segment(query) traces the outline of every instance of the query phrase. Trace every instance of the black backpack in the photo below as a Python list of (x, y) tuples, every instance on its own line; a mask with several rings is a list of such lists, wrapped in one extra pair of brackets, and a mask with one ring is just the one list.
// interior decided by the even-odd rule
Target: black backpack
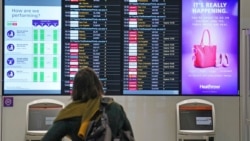
[(103, 97), (101, 100), (101, 102), (99, 110), (93, 118), (90, 123), (88, 127), (86, 137), (84, 141), (135, 141), (131, 131), (119, 131), (122, 133), (119, 133), (119, 137), (112, 138), (112, 133), (111, 129), (109, 125), (109, 121), (108, 117), (106, 113), (106, 109), (104, 108), (108, 107), (106, 106), (113, 102), (113, 99), (108, 97)]

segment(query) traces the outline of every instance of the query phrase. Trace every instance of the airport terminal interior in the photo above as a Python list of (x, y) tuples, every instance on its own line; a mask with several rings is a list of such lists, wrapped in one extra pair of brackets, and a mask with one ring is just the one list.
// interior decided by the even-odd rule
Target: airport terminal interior
[[(122, 105), (132, 126), (136, 141), (249, 141), (250, 108), (250, 29), (249, 0), (113, 0), (44, 0), (40, 1), (28, 0), (1, 0), (0, 41), (2, 56), (0, 60), (1, 94), (0, 106), (1, 110), (0, 117), (0, 141), (39, 141), (52, 125), (59, 111), (72, 101), (71, 97), (74, 77), (78, 70), (85, 66), (91, 67), (96, 73), (103, 86), (104, 96), (111, 97), (117, 102)], [(71, 141), (66, 136), (62, 141)]]

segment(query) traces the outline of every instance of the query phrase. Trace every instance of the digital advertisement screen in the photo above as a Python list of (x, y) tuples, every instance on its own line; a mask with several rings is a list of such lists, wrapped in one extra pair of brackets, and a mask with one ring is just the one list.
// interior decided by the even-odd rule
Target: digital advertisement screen
[(238, 95), (239, 48), (239, 34), (238, 25), (239, 27), (238, 0), (193, 0), (189, 1), (183, 0), (182, 15), (182, 87), (182, 95)]
[[(238, 39), (238, 1), (190, 1), (150, 0), (146, 1), (132, 0), (88, 0), (84, 1), (76, 0), (46, 0), (42, 1), (24, 0), (4, 0), (3, 13), (4, 26), (3, 37), (3, 95), (67, 95), (72, 94), (73, 80), (76, 73), (82, 66), (89, 66), (96, 72), (103, 85), (106, 95), (206, 95), (238, 95), (238, 50), (239, 46)], [(195, 54), (202, 46), (210, 47), (208, 57), (203, 54)], [(203, 62), (205, 57), (207, 61)]]

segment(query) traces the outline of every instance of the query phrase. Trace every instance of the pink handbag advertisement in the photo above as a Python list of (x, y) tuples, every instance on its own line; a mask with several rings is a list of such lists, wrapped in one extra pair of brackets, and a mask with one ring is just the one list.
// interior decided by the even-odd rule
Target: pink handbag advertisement
[(201, 1), (197, 0), (187, 1), (183, 0), (182, 15), (182, 58), (181, 91), (182, 95), (196, 95), (229, 96), (238, 96), (239, 86), (239, 36), (239, 29), (238, 0), (205, 0)]
[[(196, 45), (194, 45), (194, 66), (197, 67), (203, 68), (210, 67), (214, 67), (216, 63), (216, 45), (213, 45), (211, 44), (210, 33), (208, 29), (207, 29), (205, 30), (204, 30), (202, 35), (200, 44)], [(205, 34), (207, 34), (208, 42), (206, 45), (204, 42)]]

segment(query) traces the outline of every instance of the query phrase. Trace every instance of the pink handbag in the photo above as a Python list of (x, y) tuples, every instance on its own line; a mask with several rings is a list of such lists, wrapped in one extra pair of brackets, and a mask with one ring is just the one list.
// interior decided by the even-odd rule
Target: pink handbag
[[(194, 45), (194, 66), (197, 67), (202, 68), (211, 67), (215, 67), (216, 63), (216, 45), (211, 45), (210, 33), (208, 29), (206, 29), (205, 31), (204, 29), (202, 36), (201, 41), (199, 45)], [(204, 45), (203, 39), (204, 40), (205, 33), (207, 33), (208, 37), (208, 45)]]

